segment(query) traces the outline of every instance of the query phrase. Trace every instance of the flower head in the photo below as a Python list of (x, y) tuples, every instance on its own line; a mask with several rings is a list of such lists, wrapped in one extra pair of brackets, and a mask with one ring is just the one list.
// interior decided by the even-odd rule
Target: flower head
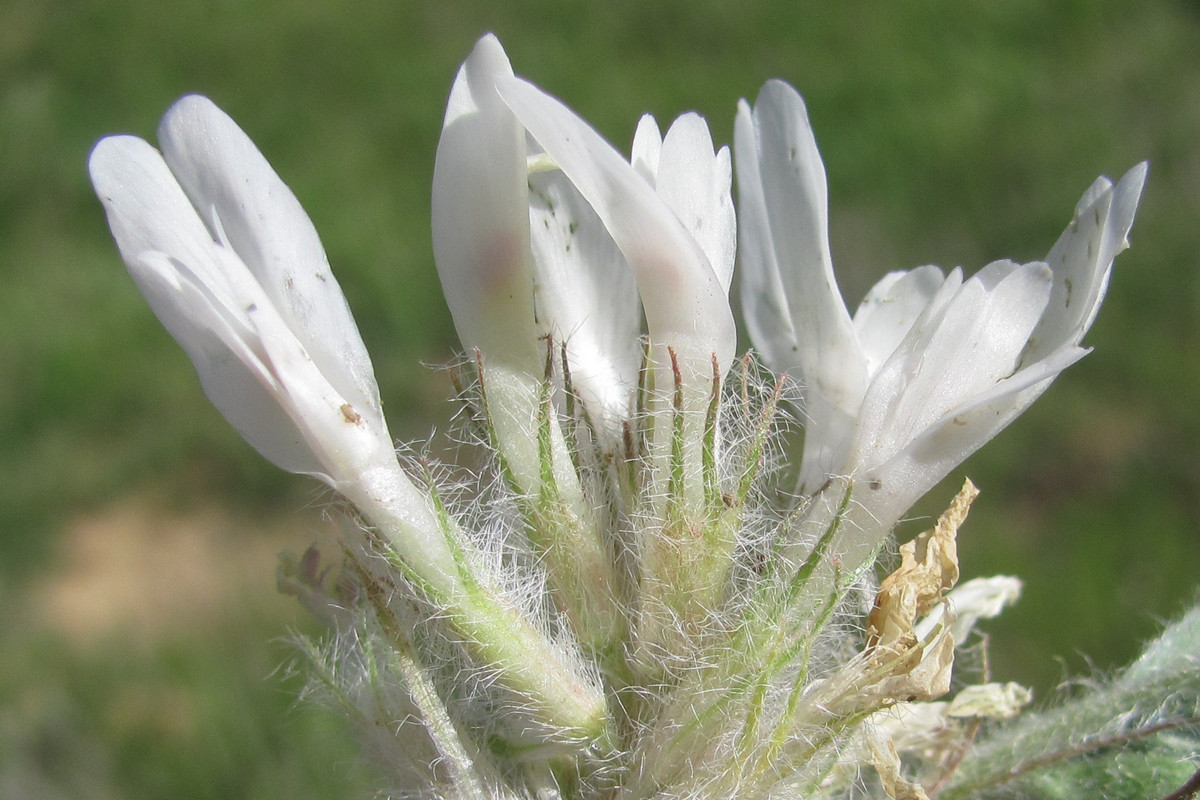
[(162, 152), (134, 136), (111, 136), (99, 141), (88, 162), (93, 183), (107, 213), (110, 227), (127, 268), (162, 323), (188, 353), (210, 400), (253, 447), (282, 469), (316, 476), (336, 487), (370, 465), (394, 460), (393, 446), (383, 416), (371, 362), (312, 224), (294, 196), (239, 127), (207, 98), (188, 95), (166, 113), (158, 130)]
[(829, 249), (825, 174), (801, 97), (780, 80), (766, 84), (755, 106), (740, 104), (735, 131), (741, 216), (742, 301), (752, 341), (773, 369), (791, 372), (802, 384), (807, 434), (800, 471), (801, 490), (813, 491), (833, 476), (848, 476), (870, 489), (869, 509), (885, 530), (941, 478), (1026, 409), (1060, 371), (1087, 353), (1078, 345), (1097, 314), (1114, 257), (1125, 247), (1147, 169), (1143, 163), (1116, 184), (1102, 177), (1083, 195), (1072, 223), (1042, 263), (994, 262), (966, 280), (958, 268), (947, 274), (932, 266), (888, 274), (873, 287), (851, 317), (838, 291)]
[[(874, 790), (858, 773), (871, 764), (887, 797), (924, 797), (924, 773), (967, 758), (976, 733), (953, 720), (1014, 714), (1029, 696), (1011, 685), (968, 687), (909, 736), (880, 713), (901, 703), (923, 717), (950, 688), (955, 651), (974, 627), (1016, 599), (1020, 582), (1003, 576), (954, 587), (959, 575), (955, 535), (977, 490), (968, 482), (934, 528), (900, 548), (901, 564), (879, 584), (865, 620), (862, 605), (875, 558), (893, 523), (917, 497), (1022, 411), (1062, 369), (1086, 353), (1079, 343), (1097, 313), (1113, 258), (1125, 245), (1146, 170), (1138, 166), (1116, 185), (1102, 178), (1083, 196), (1074, 221), (1043, 263), (994, 262), (970, 277), (928, 266), (884, 276), (851, 316), (838, 293), (829, 250), (825, 176), (801, 97), (780, 81), (768, 82), (754, 108), (740, 104), (735, 131), (742, 238), (736, 240), (730, 150), (715, 147), (704, 119), (685, 113), (663, 132), (651, 116), (642, 117), (627, 158), (560, 102), (515, 75), (498, 40), (485, 35), (462, 66), (451, 90), (434, 171), (431, 227), (439, 276), (463, 346), (476, 353), (474, 380), (460, 394), (478, 413), (486, 466), (474, 492), (449, 491), (426, 462), (414, 481), (393, 453), (369, 359), (313, 229), (296, 200), (234, 123), (205, 98), (185, 97), (163, 118), (160, 152), (134, 136), (109, 137), (96, 146), (89, 166), (122, 256), (157, 315), (188, 352), (211, 399), (248, 441), (277, 465), (324, 479), (355, 507), (359, 523), (341, 534), (345, 574), (328, 582), (314, 552), (283, 566), (281, 583), (332, 624), (334, 642), (317, 662), (322, 678), (398, 780), (394, 793), (417, 797), (838, 797)], [(761, 381), (749, 356), (726, 382), (736, 342), (727, 292), (740, 249), (747, 328), (769, 365), (799, 378), (808, 425), (800, 470), (803, 501), (776, 489), (783, 456), (785, 381)]]

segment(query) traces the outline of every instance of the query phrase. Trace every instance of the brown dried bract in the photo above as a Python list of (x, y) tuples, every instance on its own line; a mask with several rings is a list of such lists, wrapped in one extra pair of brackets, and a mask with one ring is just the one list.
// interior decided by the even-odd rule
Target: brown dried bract
[(932, 611), (959, 579), (956, 542), (957, 530), (965, 520), (972, 502), (979, 492), (968, 479), (946, 511), (940, 516), (934, 529), (922, 533), (900, 548), (901, 565), (882, 581), (872, 610), (868, 618), (868, 650), (884, 646), (916, 644), (914, 629), (917, 620)]

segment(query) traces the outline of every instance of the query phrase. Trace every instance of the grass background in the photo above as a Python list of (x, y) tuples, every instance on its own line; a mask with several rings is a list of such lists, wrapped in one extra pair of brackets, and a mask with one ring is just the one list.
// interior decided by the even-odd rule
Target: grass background
[[(825, 3), (611, 0), (607, 3), (218, 0), (6, 0), (0, 14), (0, 614), (0, 798), (319, 798), (369, 796), (338, 720), (295, 702), (284, 632), (304, 619), (271, 588), (274, 552), (303, 549), (324, 528), (312, 484), (279, 473), (245, 446), (205, 402), (187, 360), (157, 324), (120, 265), (83, 167), (92, 143), (109, 132), (133, 132), (151, 139), (160, 114), (183, 92), (207, 93), (240, 122), (294, 189), (317, 225), (373, 355), (395, 435), (423, 437), (445, 420), (446, 379), (419, 363), (441, 363), (453, 353), (453, 331), (436, 283), (429, 244), (428, 191), (443, 105), (456, 67), (482, 32), (498, 32), (519, 72), (561, 97), (623, 147), (644, 110), (665, 120), (692, 108), (708, 117), (718, 141), (730, 141), (735, 99), (753, 96), (766, 77), (785, 77), (805, 94), (829, 174), (834, 257), (851, 303), (885, 270), (930, 263), (974, 269), (1000, 256), (1028, 260), (1044, 256), (1092, 178), (1151, 160), (1150, 178), (1129, 251), (1120, 258), (1108, 300), (1088, 340), (1097, 351), (1066, 373), (1034, 408), (950, 479), (969, 473), (984, 490), (960, 543), (964, 576), (1015, 572), (1027, 582), (1022, 603), (991, 625), (994, 674), (1032, 684), (1044, 697), (1065, 674), (1117, 666), (1193, 598), (1200, 557), (1200, 7), (1196, 0), (1037, 0)], [(922, 511), (934, 514), (953, 492), (947, 484)]]

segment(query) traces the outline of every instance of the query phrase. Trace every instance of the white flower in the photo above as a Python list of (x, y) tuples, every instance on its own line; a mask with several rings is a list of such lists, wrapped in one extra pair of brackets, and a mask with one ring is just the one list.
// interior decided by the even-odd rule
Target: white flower
[(479, 348), (491, 362), (540, 373), (542, 358), (535, 321), (528, 202), (528, 168), (524, 129), (495, 92), (495, 76), (513, 73), (500, 43), (491, 35), (480, 40), (458, 73), (449, 98), (435, 162), (432, 192), (432, 228), (435, 263), (461, 343), (469, 350)]
[(640, 319), (633, 276), (599, 219), (570, 183), (526, 137), (525, 129), (496, 93), (496, 78), (514, 74), (498, 39), (489, 34), (481, 39), (461, 68), (451, 92), (435, 164), (432, 213), (435, 259), (447, 301), (464, 348), (480, 350), (488, 363), (541, 378), (546, 354), (540, 338), (550, 334), (555, 345), (566, 344), (574, 383), (597, 420), (628, 418), (640, 357), (637, 341)]
[(650, 341), (656, 346), (673, 348), (682, 360), (691, 362), (697, 375), (710, 379), (714, 355), (723, 373), (732, 360), (736, 340), (734, 324), (726, 293), (730, 279), (735, 231), (728, 191), (730, 177), (727, 152), (714, 153), (706, 124), (696, 115), (685, 115), (672, 126), (662, 144), (644, 122), (635, 141), (635, 167), (580, 118), (555, 99), (523, 80), (506, 76), (496, 80), (500, 94), (533, 137), (596, 213), (634, 274)]
[(730, 158), (726, 148), (715, 153), (705, 122), (694, 114), (679, 118), (663, 139), (649, 117), (638, 127), (632, 165), (572, 112), (534, 87), (516, 78), (498, 41), (489, 35), (480, 40), (460, 71), (450, 97), (435, 167), (433, 213), (435, 257), (443, 286), (463, 346), (481, 349), (486, 359), (540, 374), (544, 354), (537, 340), (547, 334), (566, 347), (573, 380), (595, 418), (619, 421), (628, 417), (640, 359), (641, 303), (651, 341), (699, 360), (707, 382), (714, 352), (725, 366), (734, 352), (734, 326), (726, 295), (732, 271), (735, 241)]
[(966, 281), (958, 268), (945, 275), (936, 266), (888, 274), (869, 292), (852, 318), (841, 299), (833, 272), (828, 240), (826, 178), (802, 99), (788, 84), (773, 80), (765, 85), (753, 109), (741, 102), (734, 132), (738, 174), (743, 307), (752, 341), (773, 369), (792, 373), (801, 383), (807, 427), (800, 482), (803, 491), (814, 491), (832, 476), (849, 476), (868, 491), (855, 493), (882, 526), (889, 527), (927, 490), (1025, 409), (1060, 371), (1088, 352), (1078, 345), (1097, 313), (1115, 255), (1124, 249), (1147, 171), (1143, 163), (1114, 185), (1102, 177), (1083, 195), (1072, 223), (1042, 263), (993, 262)]
[[(633, 271), (599, 215), (548, 154), (545, 168), (531, 174), (531, 229), (537, 279), (537, 300), (539, 320), (556, 341), (566, 341), (573, 382), (591, 409), (600, 409), (609, 420), (627, 419), (640, 363), (641, 309)], [(684, 114), (673, 123), (664, 139), (652, 115), (641, 118), (632, 144), (631, 164), (689, 231), (708, 258), (724, 292), (728, 291), (733, 269), (736, 243), (734, 209), (730, 194), (732, 172), (728, 148), (715, 151), (706, 123), (696, 114)]]
[[(172, 106), (159, 127), (161, 154), (145, 141), (131, 136), (108, 137), (96, 145), (89, 163), (92, 179), (127, 267), (162, 323), (190, 355), (210, 400), (254, 447), (281, 468), (318, 477), (343, 494), (374, 529), (370, 537), (352, 525), (343, 543), (364, 584), (382, 580), (399, 599), (408, 597), (400, 587), (408, 585), (439, 610), (473, 652), (469, 666), (521, 697), (522, 725), (512, 733), (520, 742), (592, 738), (606, 725), (606, 701), (568, 652), (517, 612), (518, 604), (475, 571), (474, 548), (436, 498), (410, 480), (398, 462), (384, 419), (369, 357), (313, 227), (298, 202), (237, 125), (206, 98), (190, 96)], [(398, 633), (388, 667), (409, 659)], [(390, 547), (381, 559), (375, 533)], [(380, 598), (389, 619), (395, 622), (389, 599)]]
[(393, 447), (384, 419), (370, 360), (313, 226), (296, 199), (237, 125), (205, 97), (183, 97), (164, 116), (158, 134), (162, 154), (140, 138), (116, 135), (99, 141), (89, 160), (90, 173), (124, 262), (161, 322), (187, 352), (211, 401), (252, 446), (282, 469), (317, 476), (336, 488), (368, 468), (395, 461)]

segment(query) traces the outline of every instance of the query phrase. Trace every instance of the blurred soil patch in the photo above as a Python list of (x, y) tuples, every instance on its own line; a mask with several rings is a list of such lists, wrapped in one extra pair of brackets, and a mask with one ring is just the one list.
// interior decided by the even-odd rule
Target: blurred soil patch
[(296, 701), (305, 680), (304, 667), (285, 637), (298, 629), (320, 636), (320, 630), (293, 600), (275, 592), (275, 570), (279, 552), (301, 552), (332, 527), (318, 505), (292, 514), (262, 516), (232, 509), (207, 499), (183, 505), (150, 491), (128, 495), (65, 523), (53, 542), (53, 559), (18, 585), (0, 586), (0, 609), (8, 623), (0, 627), (0, 798), (179, 800), (265, 799), (326, 800), (336, 797), (369, 796), (373, 780), (360, 770), (354, 740), (343, 719), (323, 708)]
[(293, 600), (275, 592), (275, 567), (281, 551), (301, 552), (331, 526), (316, 510), (256, 519), (209, 503), (187, 509), (171, 508), (149, 496), (133, 495), (70, 522), (58, 538), (56, 558), (46, 575), (32, 585), (25, 600), (41, 624), (80, 646), (115, 639), (143, 646), (193, 636), (243, 616), (279, 618), (281, 635), (288, 619), (295, 619), (299, 611)]

